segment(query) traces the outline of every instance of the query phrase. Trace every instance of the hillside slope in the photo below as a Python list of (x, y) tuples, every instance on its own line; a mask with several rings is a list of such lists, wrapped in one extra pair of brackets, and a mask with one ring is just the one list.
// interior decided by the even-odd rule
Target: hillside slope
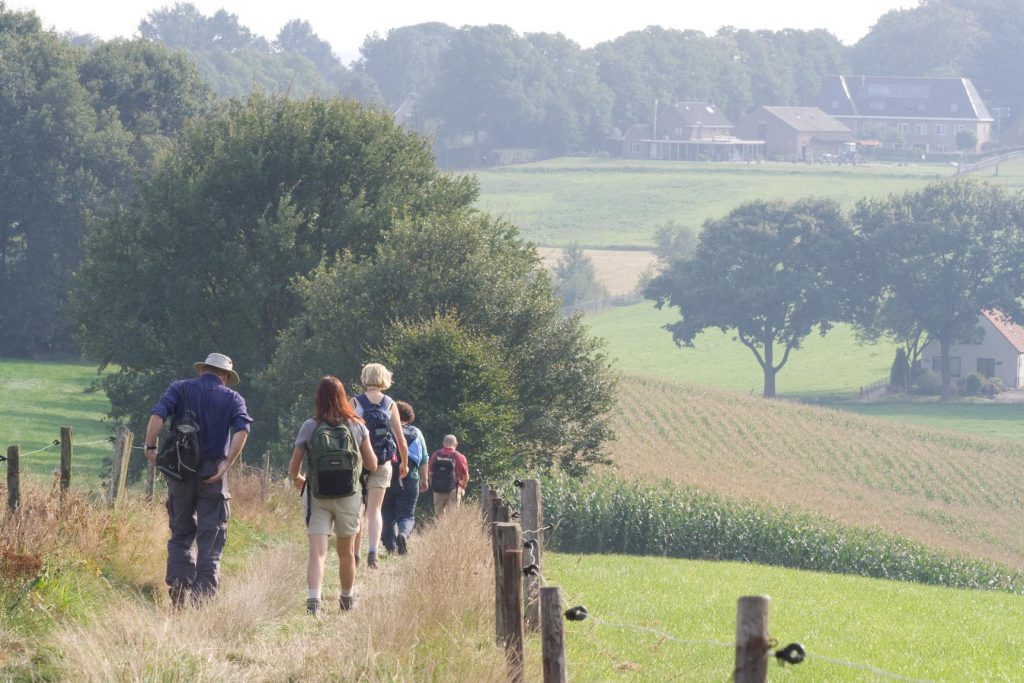
[(613, 453), (621, 477), (654, 480), (667, 478), (681, 484), (696, 485), (733, 498), (758, 500), (799, 510), (817, 512), (851, 525), (875, 527), (932, 545), (1024, 569), (1024, 492), (1019, 484), (1024, 478), (1024, 457), (1013, 441), (967, 436), (953, 432), (891, 423), (823, 408), (763, 399), (709, 388), (627, 377), (622, 384)]

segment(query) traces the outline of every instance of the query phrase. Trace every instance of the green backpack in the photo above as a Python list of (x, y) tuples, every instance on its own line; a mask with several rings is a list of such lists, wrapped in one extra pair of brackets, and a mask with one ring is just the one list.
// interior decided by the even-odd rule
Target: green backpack
[(354, 439), (347, 425), (333, 426), (325, 422), (319, 422), (309, 442), (307, 453), (308, 463), (306, 484), (314, 498), (327, 499), (346, 497), (355, 494), (361, 463), (360, 455)]

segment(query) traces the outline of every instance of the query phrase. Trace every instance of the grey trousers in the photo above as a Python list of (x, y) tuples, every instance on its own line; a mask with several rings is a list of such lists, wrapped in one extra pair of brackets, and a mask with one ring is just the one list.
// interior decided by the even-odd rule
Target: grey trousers
[(167, 507), (171, 536), (167, 545), (168, 552), (166, 582), (171, 588), (172, 599), (179, 603), (190, 592), (193, 599), (205, 599), (215, 594), (219, 584), (220, 560), (226, 540), (227, 523), (230, 517), (230, 495), (226, 479), (207, 485), (197, 478), (183, 483), (167, 479), (168, 491)]

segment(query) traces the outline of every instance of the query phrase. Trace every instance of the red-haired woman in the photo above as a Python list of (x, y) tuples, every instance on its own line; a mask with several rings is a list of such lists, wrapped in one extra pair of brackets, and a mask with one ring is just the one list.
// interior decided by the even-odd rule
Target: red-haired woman
[[(329, 537), (332, 533), (336, 536), (341, 590), (340, 604), (342, 611), (354, 607), (353, 589), (355, 576), (354, 540), (360, 525), (361, 497), (358, 493), (358, 478), (363, 468), (372, 473), (377, 469), (377, 458), (370, 444), (369, 436), (362, 419), (355, 414), (342, 382), (332, 375), (321, 378), (316, 394), (314, 417), (304, 422), (298, 432), (289, 466), (289, 476), (303, 496), (309, 546), (307, 570), (308, 595), (306, 604), (309, 614), (318, 615), (321, 610), (321, 590)], [(316, 492), (299, 471), (303, 460), (308, 457), (325, 463), (314, 473), (310, 471), (316, 463), (307, 462), (307, 478), (316, 480)], [(343, 454), (348, 445), (353, 445), (359, 456), (347, 461)], [(351, 444), (340, 429), (343, 425), (351, 436)]]

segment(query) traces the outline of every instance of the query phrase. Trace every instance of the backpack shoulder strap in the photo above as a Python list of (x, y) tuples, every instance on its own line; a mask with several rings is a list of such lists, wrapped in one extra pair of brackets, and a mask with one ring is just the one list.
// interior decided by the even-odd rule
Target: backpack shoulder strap
[(356, 396), (356, 399), (362, 408), (364, 413), (369, 411), (373, 405), (365, 394), (365, 393)]

